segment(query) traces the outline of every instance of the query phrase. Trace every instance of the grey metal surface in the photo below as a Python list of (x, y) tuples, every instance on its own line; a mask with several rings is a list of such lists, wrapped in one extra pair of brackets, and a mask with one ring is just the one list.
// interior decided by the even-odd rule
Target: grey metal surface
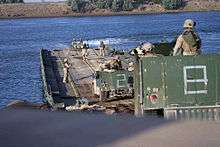
[(100, 146), (105, 147), (148, 147), (220, 147), (220, 142), (219, 138), (220, 134), (220, 126), (219, 122), (210, 122), (186, 121), (167, 121), (163, 119), (154, 117), (142, 118), (137, 118), (128, 115), (108, 116), (100, 114), (82, 113), (52, 112), (32, 110), (0, 110), (0, 147), (49, 147), (47, 146), (55, 147), (96, 147)]

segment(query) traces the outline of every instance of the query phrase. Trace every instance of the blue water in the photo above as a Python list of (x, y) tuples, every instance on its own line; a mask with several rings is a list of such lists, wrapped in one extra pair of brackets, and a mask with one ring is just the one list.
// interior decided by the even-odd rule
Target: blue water
[(220, 12), (195, 12), (193, 13), (158, 14), (144, 15), (122, 16), (94, 17), (72, 17), (50, 18), (17, 19), (0, 20), (0, 100), (0, 107), (4, 106), (12, 100), (16, 99), (27, 100), (33, 102), (41, 103), (43, 98), (42, 89), (42, 85), (40, 75), (40, 67), (39, 52), (41, 48), (52, 49), (61, 49), (69, 46), (73, 37), (78, 38), (82, 38), (88, 41), (92, 46), (96, 46), (99, 40), (102, 40), (111, 44), (114, 48), (121, 49), (126, 49), (134, 47), (143, 41), (158, 42), (164, 39), (170, 41), (182, 31), (182, 23), (187, 18), (193, 18), (197, 23), (197, 30), (203, 40), (202, 43), (203, 53), (209, 53), (211, 52), (220, 53)]

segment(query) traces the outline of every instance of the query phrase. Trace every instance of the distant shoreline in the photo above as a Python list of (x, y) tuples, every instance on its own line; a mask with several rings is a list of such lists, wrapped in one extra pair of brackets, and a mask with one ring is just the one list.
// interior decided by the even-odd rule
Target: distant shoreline
[(16, 17), (0, 17), (0, 20), (15, 19), (24, 19), (41, 18), (51, 18), (68, 17), (94, 17), (115, 16), (125, 16), (140, 15), (144, 15), (159, 14), (157, 15), (161, 14), (165, 14), (178, 13), (185, 13), (196, 12), (194, 13), (199, 12), (220, 12), (220, 10), (206, 10), (190, 11), (181, 11), (177, 10), (179, 11), (172, 11), (156, 12), (128, 12), (130, 13), (124, 12), (120, 12), (104, 14), (81, 14), (65, 15), (56, 15), (50, 16), (52, 15), (48, 16), (32, 16)]
[(155, 5), (151, 6), (146, 4), (144, 12), (137, 9), (132, 11), (128, 11), (114, 12), (108, 10), (102, 9), (98, 9), (91, 12), (83, 13), (76, 13), (72, 12), (71, 8), (65, 3), (61, 2), (62, 3), (38, 3), (18, 4), (0, 4), (0, 19), (8, 19), (29, 18), (44, 18), (65, 17), (77, 17), (98, 16), (111, 16), (136, 15), (157, 14), (175, 13), (192, 12), (203, 12), (216, 11), (220, 11), (220, 2), (207, 3), (203, 2), (199, 8), (195, 2), (195, 7), (193, 1), (192, 0), (186, 7), (176, 10), (166, 10), (159, 5)]

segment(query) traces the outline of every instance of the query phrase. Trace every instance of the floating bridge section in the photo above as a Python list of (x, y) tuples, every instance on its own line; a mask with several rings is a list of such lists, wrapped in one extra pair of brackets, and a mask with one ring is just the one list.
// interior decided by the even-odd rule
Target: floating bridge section
[[(67, 49), (65, 50), (56, 50), (52, 51), (46, 50), (41, 50), (40, 56), (41, 60), (41, 67), (42, 79), (44, 87), (44, 94), (47, 102), (54, 108), (62, 108), (67, 105), (71, 105), (75, 103), (76, 98), (83, 97), (93, 99), (93, 89), (92, 84), (94, 75), (96, 70), (98, 70), (98, 55), (95, 50), (88, 50), (89, 55), (90, 54), (89, 58), (85, 61), (83, 61), (81, 56), (79, 50), (73, 50)], [(62, 82), (63, 74), (63, 58), (67, 58), (71, 66), (69, 70), (68, 83), (66, 84)]]

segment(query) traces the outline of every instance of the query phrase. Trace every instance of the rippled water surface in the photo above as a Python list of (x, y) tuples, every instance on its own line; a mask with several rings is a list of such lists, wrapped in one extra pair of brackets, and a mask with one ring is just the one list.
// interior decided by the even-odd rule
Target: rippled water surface
[(96, 46), (99, 40), (103, 40), (111, 44), (114, 48), (121, 49), (127, 49), (135, 46), (144, 41), (157, 42), (165, 39), (169, 41), (179, 34), (181, 33), (184, 19), (191, 18), (197, 21), (197, 30), (202, 38), (203, 50), (206, 53), (212, 52), (219, 53), (220, 51), (220, 12), (195, 12), (193, 13), (158, 14), (144, 15), (122, 16), (94, 17), (74, 17), (22, 19), (16, 19), (0, 20), (0, 100), (0, 107), (4, 106), (13, 99), (17, 99), (28, 100), (32, 102), (42, 102), (42, 87), (40, 75), (40, 67), (39, 52), (41, 48), (52, 49), (64, 48), (69, 46), (73, 37), (78, 38), (82, 38), (88, 41), (91, 45)]

